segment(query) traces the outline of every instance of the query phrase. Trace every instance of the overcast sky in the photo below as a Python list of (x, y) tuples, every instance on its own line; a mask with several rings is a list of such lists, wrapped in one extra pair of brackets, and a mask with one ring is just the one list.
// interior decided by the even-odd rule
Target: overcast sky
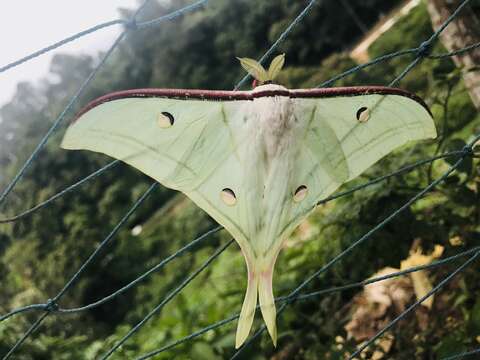
[[(137, 8), (137, 0), (86, 0), (76, 1), (54, 0), (16, 0), (3, 2), (0, 6), (0, 67), (73, 34), (102, 22), (113, 20), (119, 18), (118, 8)], [(93, 53), (107, 49), (121, 29), (120, 24), (98, 31), (4, 72), (0, 74), (0, 107), (11, 98), (19, 81), (29, 81), (39, 79), (47, 74), (51, 57), (57, 53)]]

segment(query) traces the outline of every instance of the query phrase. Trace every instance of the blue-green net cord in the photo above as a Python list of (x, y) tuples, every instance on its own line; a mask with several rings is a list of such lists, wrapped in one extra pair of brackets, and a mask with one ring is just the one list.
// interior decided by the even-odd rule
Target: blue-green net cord
[[(310, 276), (288, 295), (292, 300), (283, 304), (278, 310), (277, 315), (278, 317), (285, 309), (289, 303), (293, 302), (296, 296), (313, 280), (325, 272), (347, 255), (352, 252), (355, 248), (367, 240), (376, 232), (381, 229), (403, 211), (409, 207), (444, 180), (460, 166), (469, 151), (465, 151), (465, 156), (463, 156), (459, 159), (440, 177), (431, 183), (408, 201), (405, 204), (395, 211), (348, 247)], [(246, 347), (254, 341), (263, 333), (266, 328), (264, 324), (242, 347), (238, 349), (231, 359), (236, 359)], [(480, 140), (480, 135), (475, 138)], [(370, 344), (370, 340), (365, 344)], [(473, 145), (467, 145), (471, 147)]]
[[(287, 38), (287, 37), (296, 25), (300, 23), (303, 18), (308, 14), (318, 0), (310, 0), (306, 7), (300, 12), (297, 16), (281, 34), (265, 53), (262, 55), (258, 61), (260, 64), (264, 64), (267, 59), (271, 56), (278, 47), (283, 40)], [(247, 81), (252, 78), (248, 72), (237, 84), (234, 88), (235, 91), (240, 88)]]
[(154, 182), (148, 189), (133, 205), (111, 231), (103, 241), (99, 244), (95, 250), (75, 273), (54, 298), (50, 299), (47, 303), (47, 307), (46, 311), (27, 331), (17, 342), (14, 346), (4, 358), (4, 359), (8, 359), (19, 346), (25, 341), (27, 337), (35, 331), (50, 312), (58, 307), (57, 303), (64, 294), (77, 280), (87, 267), (110, 242), (120, 229), (127, 221), (130, 217), (140, 206), (156, 188), (158, 184)]
[[(155, 267), (149, 270), (131, 283), (112, 294), (96, 302), (77, 309), (60, 309), (56, 302), (73, 283), (83, 270), (98, 253), (99, 250), (111, 240), (107, 237), (81, 268), (60, 292), (57, 298), (50, 300), (45, 304), (37, 304), (18, 309), (11, 313), (17, 313), (30, 310), (43, 310), (45, 312), (30, 328), (4, 358), (8, 358), (29, 335), (33, 333), (47, 315), (52, 312), (56, 312), (60, 313), (65, 312), (82, 311), (105, 302), (127, 290), (153, 272), (157, 266), (160, 267), (168, 263), (169, 259), (176, 256), (190, 248), (190, 244), (179, 250), (179, 252), (170, 256)], [(473, 44), (462, 49), (443, 54), (434, 55), (430, 55), (429, 51), (433, 42), (448, 24), (469, 1), (467, 0), (460, 5), (452, 16), (434, 33), (430, 39), (423, 43), (417, 48), (397, 52), (385, 55), (371, 61), (369, 63), (357, 66), (322, 84), (319, 86), (329, 86), (338, 80), (359, 70), (378, 63), (397, 57), (412, 54), (416, 55), (415, 59), (410, 64), (397, 78), (392, 81), (391, 85), (395, 84), (399, 81), (414, 67), (424, 58), (438, 59), (461, 54), (479, 47), (479, 43)], [(199, 1), (167, 15), (153, 20), (141, 23), (136, 22), (135, 17), (131, 20), (115, 20), (111, 22), (100, 24), (93, 28), (84, 31), (50, 46), (4, 67), (0, 68), (0, 72), (5, 71), (26, 61), (42, 54), (66, 43), (75, 40), (75, 36), (79, 37), (106, 27), (122, 23), (127, 28), (120, 36), (106, 55), (111, 53), (120, 41), (126, 31), (133, 31), (137, 29), (154, 25), (164, 20), (170, 20), (183, 13), (194, 9), (204, 4), (208, 0)], [(2, 203), (33, 160), (40, 149), (44, 146), (46, 141), (51, 134), (64, 117), (66, 112), (72, 107), (77, 98), (88, 84), (105, 61), (108, 56), (105, 56), (99, 65), (86, 80), (72, 100), (54, 123), (43, 139), (14, 179), (0, 197), (0, 203)], [(46, 201), (9, 219), (0, 220), (0, 222), (9, 222), (18, 220), (42, 208), (62, 196), (70, 192), (87, 181), (96, 177), (117, 163), (115, 161), (98, 170), (87, 177), (63, 190)], [(292, 22), (265, 54), (261, 59), (262, 62), (270, 56), (278, 45), (301, 20), (308, 12), (314, 4), (316, 0), (312, 0), (299, 15)], [(408, 167), (401, 169), (394, 173), (378, 178), (354, 188), (325, 199), (320, 202), (321, 203), (343, 196), (390, 177), (408, 171)], [(324, 290), (314, 293), (302, 295), (298, 294), (301, 289), (297, 288), (288, 298), (280, 299), (284, 304), (281, 310), (292, 301), (306, 298), (316, 296)], [(126, 220), (136, 209), (154, 188), (157, 184), (153, 184), (151, 188), (143, 195), (114, 229), (112, 237)], [(458, 155), (464, 156), (455, 165), (451, 167), (452, 171), (458, 166), (464, 157), (472, 154), (470, 143), (470, 148), (464, 149), (466, 151), (440, 155), (436, 158)], [(218, 323), (225, 324), (234, 320), (235, 316)], [(231, 242), (220, 249), (214, 256), (218, 256)], [(134, 332), (138, 330), (149, 318), (144, 318), (141, 323)], [(477, 252), (464, 264), (474, 260), (478, 252)], [(464, 268), (461, 267), (451, 274), (452, 277)], [(430, 159), (422, 160), (425, 164), (434, 160)], [(300, 287), (310, 281), (314, 277), (310, 277)], [(470, 254), (473, 250), (478, 251), (476, 248), (466, 251)], [(0, 317), (0, 321), (10, 316), (6, 316)], [(242, 82), (246, 81), (247, 76), (240, 81)], [(434, 182), (424, 189), (424, 191), (428, 189)], [(340, 291), (343, 287), (338, 287), (336, 291)], [(220, 227), (212, 230), (213, 231), (219, 231)], [(454, 259), (462, 255), (463, 254), (457, 254)], [(400, 272), (393, 276), (401, 276)], [(206, 332), (206, 328), (199, 331)], [(235, 87), (237, 88), (242, 84), (240, 83)], [(435, 181), (441, 181), (443, 177)], [(341, 255), (350, 249), (346, 249)], [(202, 236), (196, 240), (203, 239)], [(361, 240), (369, 236), (364, 236)], [(406, 271), (416, 271), (408, 269)], [(354, 286), (352, 284), (345, 286)], [(143, 5), (147, 4), (147, 0)], [(322, 271), (323, 267), (318, 271)]]
[[(65, 118), (67, 114), (95, 77), (106, 61), (119, 44), (128, 31), (133, 31), (157, 25), (164, 21), (173, 19), (180, 16), (186, 12), (194, 10), (207, 3), (210, 0), (200, 0), (192, 4), (153, 20), (141, 23), (136, 23), (136, 18), (138, 14), (147, 4), (151, 0), (145, 0), (133, 15), (130, 20), (124, 20), (122, 23), (126, 25), (124, 29), (104, 55), (99, 63), (89, 75), (70, 100), (67, 105), (57, 118), (29, 157), (0, 196), (0, 206), (3, 203), (8, 195), (22, 177), (33, 161), (45, 145), (48, 140)], [(103, 27), (89, 29), (57, 43), (36, 52), (14, 63), (7, 65), (0, 69), (2, 72), (17, 66), (26, 61), (50, 51), (68, 42), (72, 41), (92, 32), (99, 30), (107, 25), (103, 24)], [(105, 23), (109, 26), (119, 23), (115, 22)]]
[[(437, 184), (442, 181), (461, 164), (464, 158), (462, 157), (440, 178), (433, 182), (403, 206), (393, 213), (386, 219), (373, 228), (373, 229), (337, 256), (304, 282), (298, 288), (293, 291), (294, 295), (302, 289), (307, 283), (334, 264), (347, 254), (354, 248), (361, 243), (377, 230), (381, 228), (403, 210), (412, 204)], [(392, 81), (388, 84), (393, 87), (400, 81), (416, 66), (426, 57), (428, 56), (433, 44), (438, 38), (443, 30), (448, 26), (460, 12), (471, 0), (464, 0), (439, 28), (435, 32), (429, 39), (421, 43), (417, 50), (415, 59)], [(383, 334), (386, 330), (396, 324), (397, 320), (395, 319), (374, 336), (362, 345), (353, 355), (357, 355), (373, 343), (373, 341)], [(237, 358), (247, 346), (254, 341), (263, 333), (266, 328), (264, 324), (261, 329), (254, 334), (242, 347), (235, 352), (231, 359)], [(457, 273), (463, 270), (466, 266), (462, 265), (443, 281), (447, 284)], [(400, 317), (406, 316), (410, 310), (417, 306), (422, 302), (417, 302), (398, 316)], [(473, 142), (466, 148), (467, 152), (473, 152), (473, 146), (480, 138), (478, 135)], [(443, 282), (436, 286), (427, 298), (435, 293), (443, 287)], [(284, 303), (277, 313), (277, 316), (281, 314), (289, 303)], [(478, 253), (476, 253), (464, 264), (468, 264), (477, 258)]]
[[(38, 211), (51, 204), (56, 200), (60, 198), (99, 176), (104, 172), (112, 168), (120, 163), (120, 160), (115, 160), (92, 173), (79, 181), (71, 185), (31, 208), (9, 218), (0, 219), (0, 224), (14, 222), (24, 218)], [(316, 204), (319, 205), (348, 194), (370, 186), (391, 178), (413, 170), (422, 165), (431, 163), (437, 160), (458, 156), (462, 151), (452, 151), (431, 157), (406, 166), (389, 174), (384, 175), (357, 186), (345, 191), (339, 192), (322, 200)]]
[[(426, 265), (422, 265), (409, 268), (382, 276), (367, 279), (362, 281), (312, 292), (300, 295), (279, 297), (275, 299), (275, 302), (280, 304), (289, 301), (299, 301), (306, 300), (320, 296), (349, 289), (361, 287), (389, 279), (410, 274), (417, 271), (426, 270), (445, 265), (466, 256), (476, 252), (480, 250), (480, 247), (476, 247), (457, 254), (431, 263)], [(207, 332), (215, 329), (234, 321), (234, 320), (238, 319), (240, 314), (237, 314), (210, 325), (182, 338), (175, 341), (161, 348), (145, 354), (137, 358), (137, 360), (143, 360), (152, 357), (202, 335)], [(255, 308), (259, 310), (259, 305)]]
[[(63, 120), (67, 112), (72, 108), (74, 104), (93, 79), (128, 31), (135, 31), (141, 26), (147, 27), (156, 25), (165, 20), (170, 20), (181, 15), (187, 11), (193, 10), (206, 3), (209, 0), (202, 0), (178, 10), (152, 21), (140, 25), (136, 23), (136, 18), (139, 12), (147, 5), (149, 0), (145, 0), (130, 19), (127, 27), (117, 38), (102, 58), (100, 62), (83, 83), (50, 128), (27, 160), (17, 173), (11, 182), (0, 196), (0, 205), (1, 205), (36, 157), (47, 141)], [(91, 261), (95, 258), (102, 248), (107, 245), (119, 229), (154, 189), (157, 185), (155, 182), (140, 198), (114, 228), (110, 234), (106, 237), (81, 267), (67, 283), (61, 291), (49, 303), (56, 307), (56, 301), (69, 289)], [(5, 356), (3, 359), (8, 359), (39, 326), (50, 312), (45, 312), (41, 317), (37, 319), (27, 331), (15, 344)], [(32, 58), (52, 49), (50, 48), (43, 52), (38, 52)], [(22, 62), (15, 64), (19, 66)]]
[[(193, 240), (170, 256), (164, 259), (158, 264), (153, 267), (128, 284), (109, 295), (99, 300), (87, 305), (78, 308), (68, 309), (57, 308), (54, 312), (63, 313), (70, 313), (84, 311), (96, 307), (109, 301), (135, 286), (149, 276), (160, 269), (174, 259), (182, 255), (186, 252), (195, 247), (199, 242), (203, 241), (211, 235), (223, 229), (220, 225), (201, 235), (197, 238)], [(341, 197), (346, 196), (375, 184), (419, 167), (423, 165), (428, 164), (436, 160), (454, 156), (459, 156), (465, 153), (459, 150), (438, 155), (428, 159), (421, 160), (413, 164), (409, 165), (389, 174), (381, 176), (347, 190), (339, 192), (320, 201), (317, 205), (323, 204)], [(34, 304), (18, 308), (4, 315), (0, 316), (0, 322), (12, 316), (23, 312), (37, 310), (48, 310), (48, 303), (42, 304)]]
[(464, 358), (468, 357), (472, 359), (478, 359), (478, 357), (480, 353), (480, 348), (478, 348), (476, 349), (464, 352), (454, 355), (442, 358), (442, 359), (439, 360), (452, 360)]
[(144, 318), (128, 331), (128, 333), (124, 336), (108, 351), (101, 357), (101, 360), (104, 360), (110, 357), (116, 349), (117, 349), (121, 346), (132, 336), (151, 318), (155, 315), (169, 302), (177, 295), (197, 276), (204, 270), (224, 251), (235, 241), (232, 239), (221, 247), (211, 256), (206, 260), (202, 266), (197, 269), (183, 280), (181, 284), (167, 295), (160, 303), (147, 314)]

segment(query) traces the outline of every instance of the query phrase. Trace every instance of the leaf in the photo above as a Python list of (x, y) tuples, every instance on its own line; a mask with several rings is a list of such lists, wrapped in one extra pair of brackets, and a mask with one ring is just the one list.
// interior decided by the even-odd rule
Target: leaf
[(441, 339), (440, 344), (436, 345), (434, 350), (435, 352), (436, 358), (440, 359), (455, 355), (461, 352), (466, 350), (465, 346), (463, 345), (462, 340), (463, 334), (457, 332), (455, 333), (451, 333), (445, 337)]
[[(406, 308), (413, 295), (409, 279), (404, 277), (392, 278), (370, 284), (364, 288), (362, 292), (355, 297), (353, 304), (354, 311), (349, 321), (344, 327), (347, 334), (347, 338), (352, 338), (358, 342), (366, 340), (371, 337), (383, 327), (384, 321), (397, 311), (401, 311)], [(386, 267), (374, 274), (371, 278), (388, 275), (400, 270), (390, 267)]]
[(247, 58), (241, 58), (237, 57), (237, 58), (240, 62), (242, 67), (251, 75), (256, 79), (262, 83), (268, 80), (270, 80), (266, 71), (260, 63), (253, 59)]
[(283, 67), (285, 60), (285, 54), (280, 54), (273, 59), (269, 67), (268, 72), (268, 76), (269, 80), (274, 80)]
[(479, 333), (480, 331), (480, 300), (477, 299), (471, 311), (471, 316), (469, 325), (472, 331), (472, 333)]
[[(421, 270), (410, 274), (413, 284), (415, 293), (418, 301), (420, 299), (430, 292), (434, 288), (427, 274), (424, 270)], [(434, 299), (433, 295), (422, 301), (422, 305), (430, 309), (432, 308)]]
[(200, 343), (195, 343), (192, 348), (192, 356), (193, 354), (195, 359), (204, 360), (212, 360), (219, 359), (221, 358), (217, 355), (216, 355), (211, 346), (204, 342), (198, 342)]
[[(444, 247), (440, 245), (435, 245), (434, 250), (430, 255), (424, 255), (421, 248), (411, 251), (409, 257), (401, 262), (401, 271), (412, 267), (426, 265), (438, 258), (443, 254)], [(413, 283), (414, 289), (417, 299), (421, 298), (431, 291), (433, 287), (425, 270), (421, 270), (410, 274)], [(426, 306), (430, 310), (433, 304), (434, 299), (433, 295), (423, 301), (422, 305)]]

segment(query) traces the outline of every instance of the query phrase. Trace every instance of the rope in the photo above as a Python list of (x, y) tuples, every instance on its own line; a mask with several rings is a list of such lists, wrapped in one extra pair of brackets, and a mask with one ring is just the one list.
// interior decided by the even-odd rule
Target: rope
[[(264, 63), (277, 48), (282, 41), (287, 37), (296, 25), (300, 23), (303, 18), (308, 14), (317, 0), (311, 0), (308, 4), (299, 14), (280, 35), (277, 39), (258, 61), (262, 66)], [(251, 76), (248, 72), (237, 84), (234, 89), (235, 90), (239, 89), (247, 80), (251, 78)]]
[(349, 358), (349, 360), (353, 359), (369, 346), (377, 339), (397, 323), (408, 315), (412, 311), (416, 308), (424, 301), (440, 290), (444, 286), (450, 282), (454, 277), (465, 269), (480, 255), (480, 251), (478, 251), (459, 267), (444, 279), (431, 290), (426, 294), (419, 299), (405, 310), (398, 316), (387, 325), (374, 336), (356, 350)]
[[(430, 264), (413, 267), (386, 275), (346, 285), (317, 291), (293, 297), (289, 296), (279, 297), (275, 299), (275, 303), (281, 303), (287, 301), (293, 300), (297, 301), (306, 300), (323, 295), (358, 287), (361, 287), (392, 278), (409, 274), (417, 271), (429, 269), (445, 265), (467, 255), (480, 250), (480, 246), (475, 248), (468, 250), (441, 260), (435, 261)], [(204, 334), (209, 331), (220, 327), (237, 319), (240, 315), (239, 313), (215, 323), (208, 326), (189, 335), (175, 341), (161, 348), (145, 354), (137, 358), (136, 360), (143, 360), (152, 357)], [(259, 305), (255, 308), (259, 310)]]
[(465, 352), (455, 355), (447, 357), (440, 359), (441, 360), (451, 360), (463, 358), (472, 355), (479, 354), (480, 352), (480, 348), (471, 351)]
[(97, 25), (73, 35), (53, 44), (41, 49), (18, 60), (1, 67), (0, 68), (0, 73), (4, 72), (19, 65), (42, 55), (64, 45), (68, 43), (76, 40), (84, 36), (89, 34), (114, 25), (122, 24), (126, 24), (126, 21), (118, 19), (100, 24)]
[(69, 186), (63, 190), (52, 196), (48, 199), (44, 201), (21, 213), (6, 219), (0, 219), (0, 223), (5, 223), (14, 222), (34, 213), (39, 210), (49, 205), (56, 200), (71, 192), (89, 181), (94, 179), (108, 170), (119, 164), (121, 162), (118, 160), (114, 160), (105, 166), (96, 171), (77, 182)]
[[(462, 157), (453, 165), (439, 178), (431, 183), (416, 195), (378, 224), (346, 249), (336, 256), (325, 265), (309, 277), (290, 293), (289, 297), (294, 299), (305, 286), (330, 268), (351, 252), (358, 246), (371, 237), (376, 232), (385, 226), (399, 214), (410, 206), (445, 179), (461, 164), (464, 158)], [(231, 359), (237, 358), (245, 348), (263, 333), (267, 326), (263, 325), (260, 330), (255, 333), (242, 347), (238, 349)], [(282, 305), (277, 313), (277, 317), (281, 314), (289, 303), (294, 301), (292, 299), (291, 301)], [(480, 140), (480, 135), (476, 137)]]
[[(409, 307), (353, 353), (350, 359), (359, 354), (423, 302), (438, 291), (476, 260), (480, 253), (480, 246), (426, 265), (414, 267), (394, 273), (345, 285), (304, 294), (300, 293), (311, 281), (329, 269), (391, 221), (398, 215), (434, 188), (459, 167), (465, 158), (474, 156), (473, 146), (480, 138), (479, 134), (464, 149), (434, 156), (406, 166), (390, 174), (384, 175), (321, 200), (318, 205), (350, 194), (388, 179), (410, 171), (439, 159), (454, 157), (459, 158), (446, 172), (427, 186), (408, 201), (305, 280), (286, 296), (277, 298), (275, 301), (282, 304), (278, 312), (278, 317), (288, 305), (296, 301), (310, 299), (325, 294), (368, 285), (380, 281), (418, 271), (445, 265), (466, 256), (470, 256), (465, 262), (442, 280), (428, 293)], [(53, 298), (42, 304), (34, 304), (15, 309), (0, 317), (0, 322), (24, 312), (43, 311), (42, 315), (33, 323), (2, 359), (8, 359), (41, 324), (50, 313), (63, 314), (80, 312), (94, 308), (107, 302), (129, 290), (176, 258), (191, 250), (211, 235), (221, 230), (221, 225), (201, 235), (157, 264), (129, 283), (111, 294), (81, 307), (66, 309), (59, 306), (58, 301), (73, 286), (84, 271), (97, 257), (131, 216), (157, 187), (157, 183), (153, 183), (145, 193), (135, 202), (59, 292)], [(73, 35), (0, 68), (1, 73), (86, 35), (114, 25), (123, 25), (125, 28), (76, 92), (29, 157), (0, 196), (0, 205), (3, 203), (55, 131), (127, 33), (157, 25), (166, 20), (171, 20), (202, 7), (209, 0), (201, 0), (153, 20), (137, 22), (137, 15), (147, 4), (149, 0), (145, 0), (130, 19), (120, 19), (102, 23)], [(455, 51), (439, 54), (430, 54), (433, 45), (441, 33), (470, 1), (464, 0), (453, 13), (431, 37), (415, 48), (395, 52), (383, 55), (366, 63), (354, 67), (322, 83), (317, 87), (328, 87), (343, 78), (368, 67), (399, 57), (415, 56), (410, 63), (389, 85), (394, 86), (424, 59), (441, 59), (466, 53), (480, 47), (480, 43), (476, 43)], [(233, 238), (217, 250), (199, 268), (189, 275), (107, 352), (101, 359), (107, 359), (204, 270), (224, 251), (233, 243)], [(70, 193), (89, 181), (94, 179), (118, 164), (117, 160), (108, 164), (35, 206), (9, 218), (0, 219), (0, 224), (18, 221), (48, 206), (58, 199)], [(138, 360), (152, 357), (229, 323), (238, 318), (236, 314), (137, 358)], [(280, 35), (258, 61), (263, 64), (310, 11), (317, 1), (311, 0)], [(262, 326), (231, 358), (234, 359), (263, 333), (266, 327)], [(445, 358), (444, 360), (455, 359), (479, 353), (480, 348)], [(235, 89), (240, 88), (249, 78), (248, 73), (236, 84)]]
[[(115, 160), (110, 163), (77, 182), (69, 186), (63, 190), (31, 208), (9, 218), (0, 219), (0, 224), (5, 223), (14, 222), (24, 218), (40, 210), (49, 205), (56, 200), (69, 193), (87, 182), (96, 178), (104, 172), (119, 164), (120, 160)], [(423, 165), (428, 164), (440, 159), (456, 156), (462, 153), (462, 151), (452, 151), (419, 161), (413, 164), (404, 167), (394, 172), (371, 180), (363, 184), (342, 192), (337, 193), (318, 202), (317, 205), (320, 205), (335, 199), (349, 194), (368, 187), (377, 183), (413, 170)]]
[(55, 297), (47, 302), (47, 307), (46, 311), (27, 331), (17, 342), (14, 346), (4, 358), (4, 359), (8, 359), (19, 346), (39, 327), (42, 322), (50, 313), (53, 310), (58, 306), (57, 302), (64, 294), (76, 281), (86, 268), (96, 257), (99, 253), (113, 238), (121, 227), (125, 224), (128, 219), (137, 209), (156, 187), (158, 183), (154, 183), (149, 188), (133, 205), (102, 242), (98, 246), (95, 250), (70, 279)]
[[(309, 282), (332, 266), (356, 247), (369, 237), (376, 231), (384, 226), (402, 211), (411, 205), (417, 200), (442, 181), (462, 163), (464, 158), (463, 156), (438, 179), (433, 182), (405, 204), (376, 226), (365, 235), (337, 256), (311, 276), (292, 292), (291, 296), (295, 296)], [(468, 4), (470, 0), (464, 0), (451, 15), (434, 33), (428, 40), (423, 42), (416, 49), (416, 57), (394, 80), (390, 82), (389, 86), (393, 86), (403, 79), (414, 67), (420, 63), (423, 58), (427, 56), (434, 41), (437, 40), (442, 31), (448, 26), (463, 8)], [(461, 271), (471, 262), (475, 259), (478, 253), (477, 253), (443, 281), (430, 293), (422, 301), (435, 293), (442, 288), (444, 284), (448, 283), (457, 273)], [(264, 324), (241, 348), (239, 348), (231, 358), (232, 360), (238, 357), (242, 352), (246, 348), (262, 334), (266, 328)], [(390, 323), (382, 330), (358, 349), (354, 354), (358, 354), (368, 347), (374, 340), (380, 336), (389, 328), (396, 324), (397, 321)], [(473, 153), (473, 146), (480, 138), (479, 134), (465, 151), (465, 156), (469, 153)], [(405, 316), (421, 302), (417, 302), (413, 306), (402, 312), (401, 316)], [(281, 307), (277, 313), (277, 317), (281, 314), (288, 304), (288, 302)]]
[(197, 276), (205, 269), (209, 266), (214, 259), (215, 259), (235, 241), (232, 239), (221, 247), (199, 268), (187, 277), (185, 279), (179, 286), (166, 296), (164, 300), (147, 314), (142, 320), (138, 323), (118, 342), (100, 359), (104, 360), (110, 357), (113, 352), (117, 349), (124, 343), (134, 334), (152, 317), (157, 313), (185, 287)]
[[(138, 8), (129, 21), (129, 25), (117, 38), (102, 58), (100, 62), (90, 74), (71, 99), (65, 108), (54, 122), (30, 156), (0, 196), (0, 206), (10, 193), (46, 143), (50, 137), (61, 123), (68, 111), (72, 108), (75, 103), (122, 40), (128, 31), (135, 31), (139, 26), (131, 26), (136, 23), (136, 18), (139, 13), (147, 4), (149, 0), (145, 0), (142, 5)], [(86, 267), (97, 255), (100, 251), (113, 237), (119, 229), (154, 189), (157, 184), (155, 183), (146, 191), (114, 228), (112, 231), (101, 243), (53, 300), (53, 304), (70, 288)], [(103, 27), (94, 30), (90, 29), (76, 35), (28, 56), (20, 61), (2, 68), (5, 71), (19, 65), (28, 60), (52, 50), (55, 48), (80, 37), (92, 31), (97, 31)], [(194, 4), (190, 5), (159, 18), (156, 20), (145, 23), (142, 27), (154, 26), (166, 20), (170, 20), (181, 15), (186, 11), (195, 9), (202, 4), (209, 0), (201, 0)], [(40, 325), (50, 312), (45, 312), (41, 317), (37, 319), (27, 331), (15, 344), (5, 356), (4, 359), (8, 359)]]
[[(51, 136), (57, 128), (63, 121), (66, 115), (71, 109), (86, 88), (95, 77), (108, 58), (117, 47), (128, 31), (136, 31), (137, 29), (149, 27), (157, 25), (164, 21), (173, 19), (180, 16), (186, 12), (196, 9), (207, 2), (209, 0), (202, 0), (166, 15), (153, 20), (138, 24), (136, 22), (136, 18), (138, 14), (150, 0), (145, 0), (141, 7), (137, 9), (132, 18), (124, 23), (128, 24), (125, 29), (117, 38), (102, 58), (100, 62), (90, 74), (71, 99), (67, 105), (52, 125), (25, 163), (17, 173), (14, 178), (0, 196), (0, 206), (11, 191), (12, 191), (16, 184), (22, 177), (27, 169), (31, 164)], [(1, 69), (5, 71), (19, 65), (24, 62), (35, 57), (50, 51), (68, 42), (79, 38), (93, 31), (98, 31), (98, 29), (91, 28), (73, 36), (34, 53), (26, 57), (19, 62), (10, 64)]]

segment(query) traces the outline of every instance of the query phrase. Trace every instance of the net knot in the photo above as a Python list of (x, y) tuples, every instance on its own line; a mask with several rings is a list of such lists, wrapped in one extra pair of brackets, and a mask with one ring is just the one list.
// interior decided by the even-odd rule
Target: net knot
[(429, 41), (423, 41), (417, 49), (417, 56), (422, 58), (427, 56), (430, 54), (432, 47), (432, 43)]
[(291, 296), (288, 296), (286, 299), (286, 303), (292, 305), (298, 301), (298, 296), (299, 295), (295, 294)]
[(125, 22), (125, 27), (129, 30), (130, 30), (134, 31), (138, 29), (138, 24), (136, 18), (133, 18)]
[(473, 146), (468, 144), (464, 146), (462, 150), (462, 155), (465, 156), (470, 156), (474, 155), (474, 153)]
[(58, 304), (52, 299), (48, 299), (45, 305), (45, 306), (44, 310), (48, 312), (53, 312), (58, 310), (59, 308)]

